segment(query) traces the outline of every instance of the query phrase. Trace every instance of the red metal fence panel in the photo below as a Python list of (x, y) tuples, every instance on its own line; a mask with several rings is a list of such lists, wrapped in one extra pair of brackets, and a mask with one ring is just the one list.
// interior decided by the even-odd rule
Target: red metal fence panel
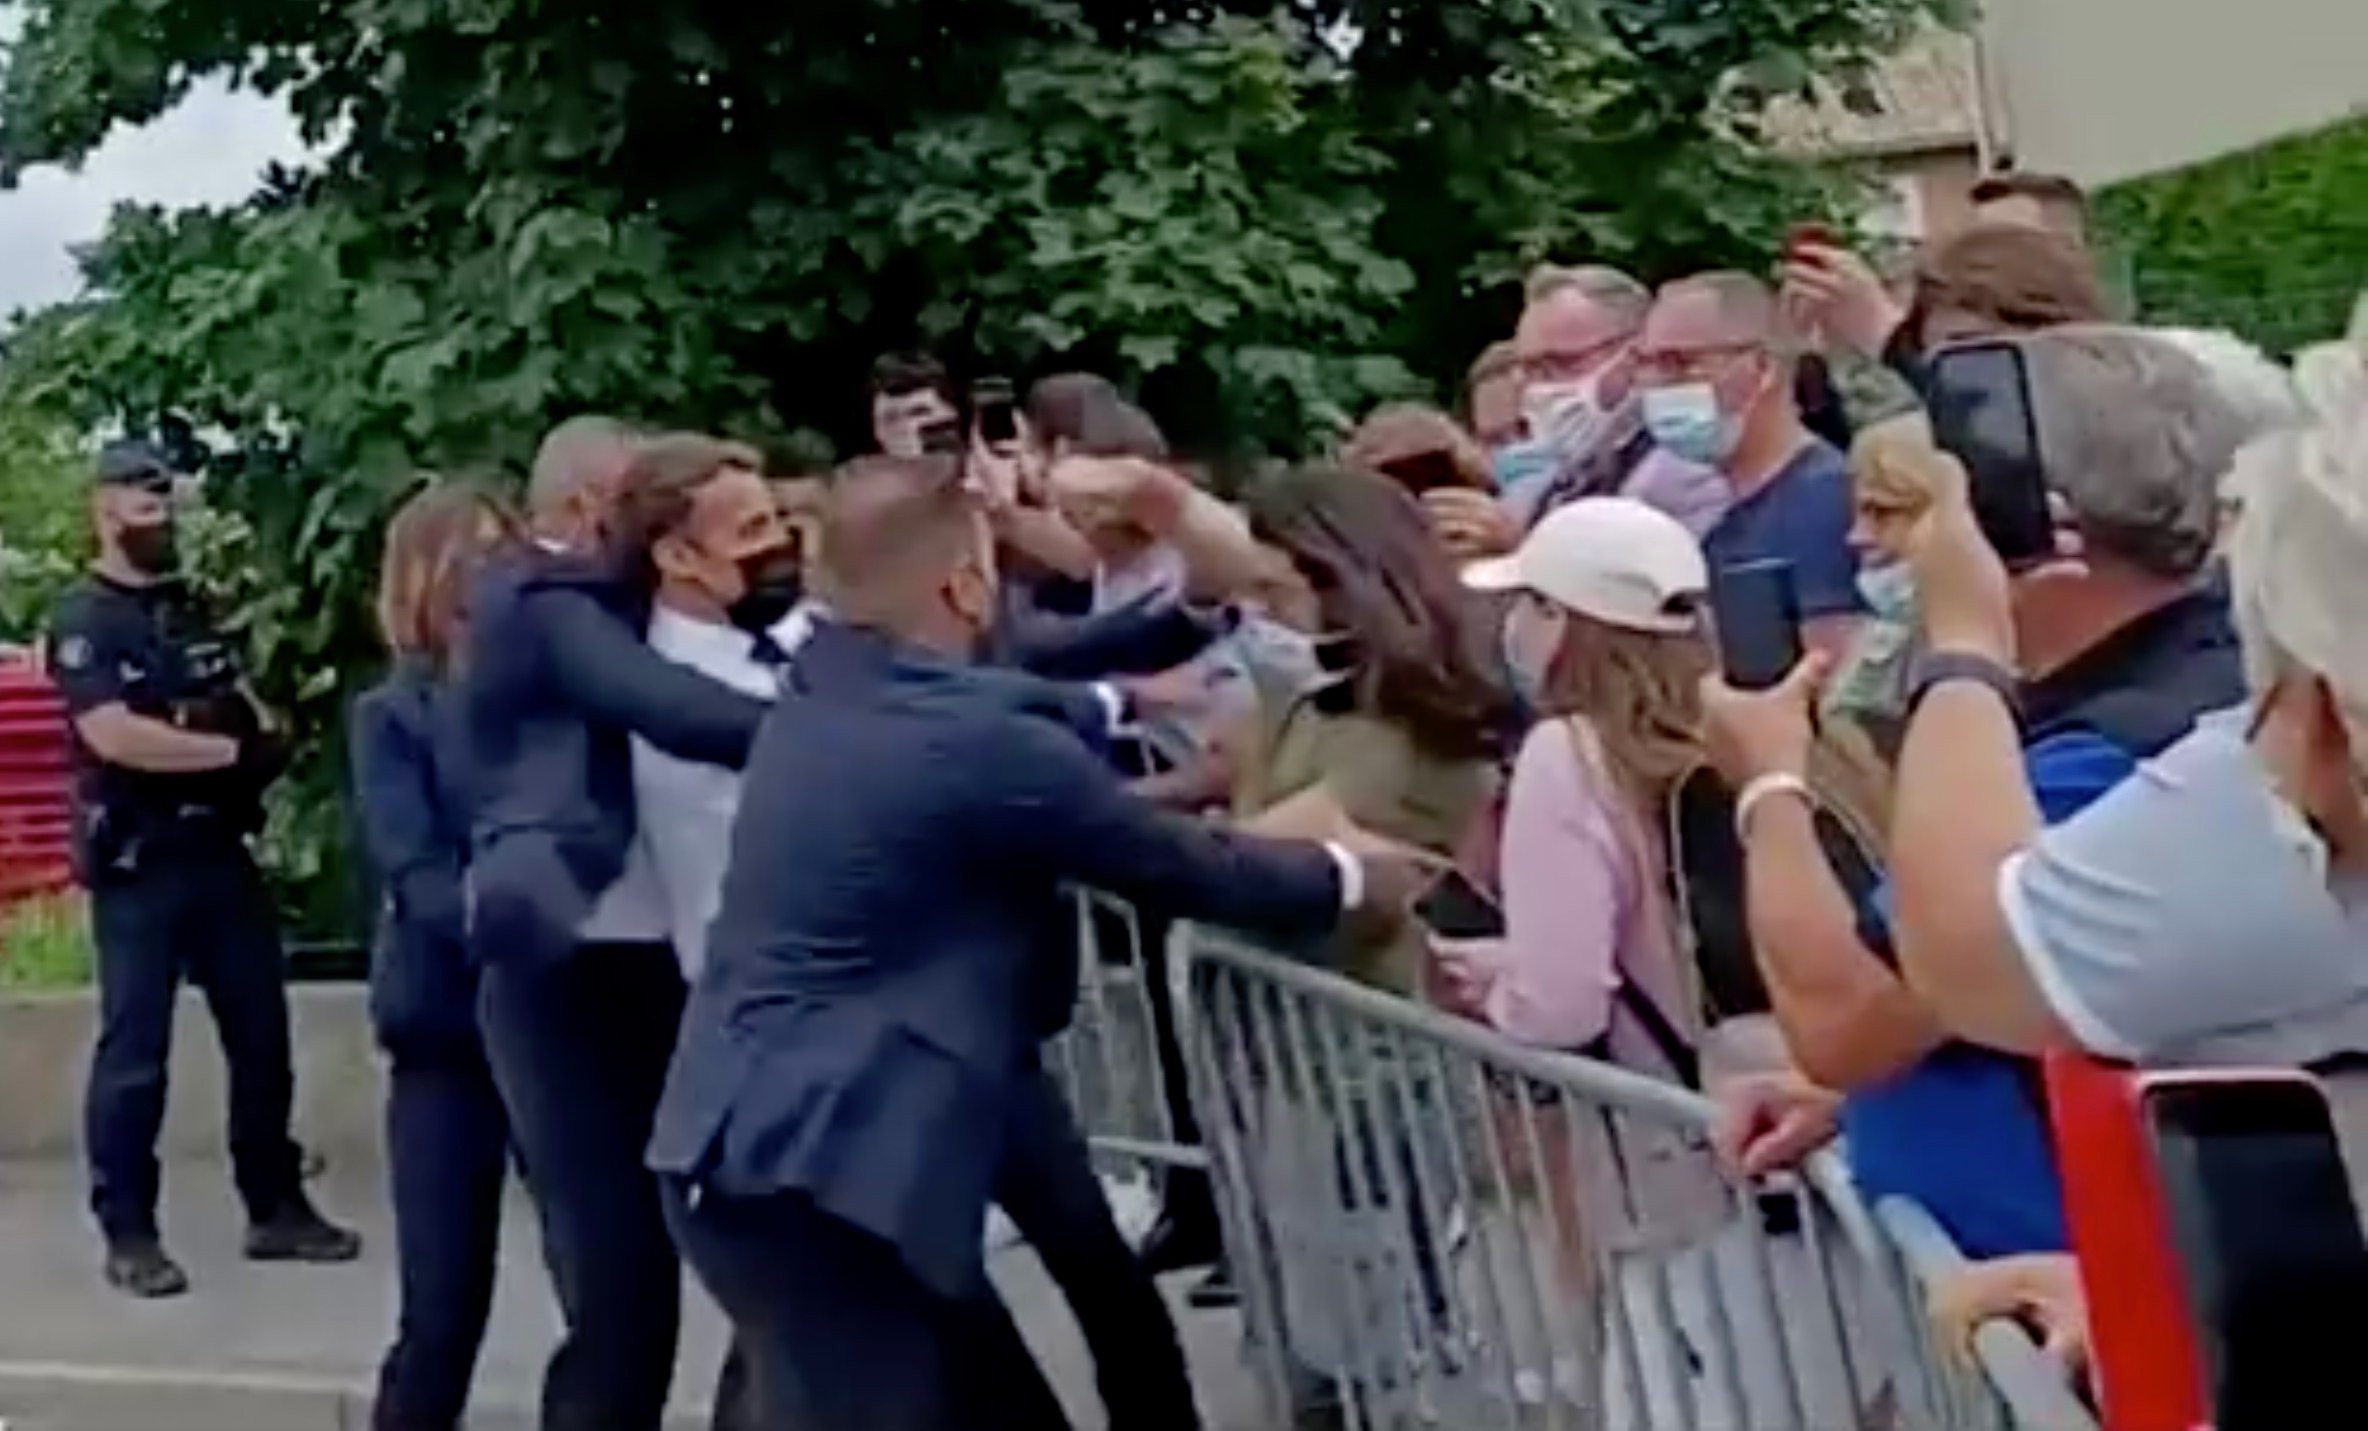
[(70, 850), (71, 822), (68, 734), (62, 701), (55, 687), (41, 672), (27, 665), (0, 665), (0, 903), (64, 888), (71, 883)]

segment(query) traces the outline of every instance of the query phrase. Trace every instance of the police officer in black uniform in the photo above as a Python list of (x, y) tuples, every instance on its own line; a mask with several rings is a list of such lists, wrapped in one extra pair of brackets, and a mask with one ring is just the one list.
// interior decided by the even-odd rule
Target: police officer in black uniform
[(78, 870), (91, 896), (102, 1015), (84, 1111), (94, 1211), (106, 1239), (106, 1279), (134, 1297), (167, 1297), (186, 1290), (187, 1276), (162, 1247), (157, 1218), (159, 1167), (154, 1151), (164, 1114), (176, 990), (184, 973), (205, 993), (220, 1033), (229, 1076), (229, 1144), (238, 1190), (249, 1216), (245, 1256), (257, 1261), (346, 1262), (360, 1255), (359, 1236), (322, 1219), (303, 1191), (299, 1151), (289, 1136), (293, 1076), (282, 948), (272, 903), (245, 843), (260, 821), (262, 791), (285, 764), (285, 742), (242, 681), (226, 646), (175, 574), (172, 473), (161, 453), (143, 443), (118, 443), (102, 453), (93, 508), (101, 554), (92, 572), (63, 597), (51, 627), (49, 665), (66, 701), (73, 730)]

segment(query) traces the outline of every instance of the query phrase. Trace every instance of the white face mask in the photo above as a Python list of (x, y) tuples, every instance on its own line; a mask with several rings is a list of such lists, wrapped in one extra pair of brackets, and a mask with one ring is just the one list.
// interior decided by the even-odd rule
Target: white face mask
[(1523, 393), (1522, 406), (1531, 440), (1549, 447), (1566, 462), (1590, 456), (1610, 425), (1610, 415), (1600, 398), (1600, 374), (1573, 382), (1532, 384)]
[(1318, 684), (1325, 676), (1313, 637), (1266, 616), (1251, 616), (1244, 620), (1236, 632), (1246, 660), (1282, 688), (1296, 693)]

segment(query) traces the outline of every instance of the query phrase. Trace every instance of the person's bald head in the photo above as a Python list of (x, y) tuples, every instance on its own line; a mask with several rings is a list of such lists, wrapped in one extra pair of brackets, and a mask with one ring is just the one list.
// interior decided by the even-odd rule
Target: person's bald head
[(824, 585), (827, 599), (842, 619), (946, 652), (966, 655), (991, 626), (997, 588), (993, 536), (982, 505), (963, 482), (960, 464), (952, 457), (873, 457), (859, 459), (842, 468), (832, 483), (823, 518)]
[(620, 484), (637, 451), (640, 437), (631, 426), (608, 416), (584, 415), (563, 421), (544, 438), (534, 461), (528, 485), (528, 518), (536, 537), (577, 548), (597, 543)]

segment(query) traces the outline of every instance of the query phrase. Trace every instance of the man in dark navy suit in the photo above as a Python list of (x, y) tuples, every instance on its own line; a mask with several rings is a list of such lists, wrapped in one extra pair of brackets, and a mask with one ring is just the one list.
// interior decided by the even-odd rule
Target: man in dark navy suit
[(684, 993), (664, 911), (636, 833), (628, 738), (634, 734), (683, 759), (736, 768), (744, 762), (763, 704), (655, 655), (642, 640), (649, 597), (621, 575), (603, 532), (617, 490), (632, 478), (633, 436), (617, 424), (581, 419), (553, 433), (538, 460), (529, 499), (536, 546), (493, 570), (472, 592), (464, 713), (478, 790), (470, 871), (470, 948), (483, 967), (481, 1010), (488, 1056), (511, 1120), (524, 1178), (534, 1199), (567, 1330), (545, 1373), (542, 1431), (655, 1431), (663, 1417), (678, 1343), (680, 1271), (642, 1155), (674, 1042)]
[(950, 464), (882, 459), (859, 464), (834, 489), (829, 534), (835, 612), (800, 653), (751, 759), (724, 897), (649, 1148), (678, 1242), (733, 1320), (764, 1400), (762, 1424), (902, 1431), (1047, 1431), (1065, 1420), (986, 1278), (982, 1242), (986, 1211), (1017, 1148), (1050, 1146), (1026, 1121), (1043, 1114), (1050, 1093), (1036, 1051), (1075, 999), (1074, 947), (1046, 938), (1071, 884), (1096, 887), (1196, 918), (1312, 940), (1359, 906), (1399, 903), (1417, 882), (1409, 866), (1328, 847), (1238, 839), (1134, 801), (1089, 745), (1068, 695), (1020, 673), (975, 667), (999, 601), (990, 530)]

